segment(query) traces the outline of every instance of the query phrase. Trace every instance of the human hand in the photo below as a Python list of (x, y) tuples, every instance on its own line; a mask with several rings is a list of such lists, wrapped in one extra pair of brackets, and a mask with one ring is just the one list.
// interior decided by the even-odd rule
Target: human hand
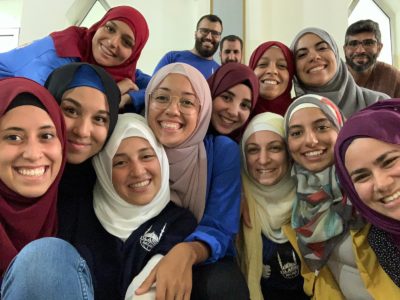
[(141, 295), (147, 293), (155, 281), (156, 285), (156, 300), (189, 300), (190, 298), (192, 286), (192, 268), (196, 260), (196, 255), (192, 246), (191, 243), (184, 243), (186, 242), (178, 244), (173, 248), (172, 248), (166, 256), (162, 258), (160, 262), (156, 265), (149, 275), (143, 282), (140, 287), (136, 290), (135, 295)]
[(139, 90), (138, 86), (130, 79), (128, 78), (124, 78), (124, 79), (118, 82), (117, 84), (120, 90), (122, 96), (123, 95), (127, 93), (131, 90), (135, 90), (135, 91)]

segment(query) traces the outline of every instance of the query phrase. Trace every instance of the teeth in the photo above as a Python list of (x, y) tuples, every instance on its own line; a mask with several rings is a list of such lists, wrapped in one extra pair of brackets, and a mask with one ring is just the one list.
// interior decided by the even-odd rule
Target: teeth
[(273, 80), (264, 80), (263, 83), (272, 85), (276, 85), (279, 83), (277, 81)]
[(262, 174), (268, 174), (274, 171), (273, 169), (258, 169), (257, 171)]
[(225, 117), (221, 116), (221, 118), (225, 123), (232, 124), (236, 122), (232, 120)]
[(43, 175), (45, 171), (45, 167), (39, 167), (41, 168), (32, 169), (28, 169), (18, 168), (17, 171), (20, 174), (26, 176), (38, 177)]
[(320, 67), (317, 67), (310, 69), (309, 73), (310, 71), (310, 73), (317, 72), (324, 69), (326, 67), (322, 66), (318, 66)]
[(397, 192), (391, 196), (383, 198), (382, 199), (383, 202), (386, 203), (392, 202), (394, 200), (398, 199), (400, 196), (400, 191)]
[(161, 127), (167, 129), (178, 129), (180, 128), (180, 124), (176, 123), (165, 122), (161, 122)]
[(144, 181), (133, 184), (130, 184), (129, 187), (134, 188), (138, 188), (143, 187), (149, 185), (150, 181), (151, 180), (144, 180)]
[(318, 156), (322, 154), (324, 152), (321, 150), (317, 151), (314, 151), (305, 153), (305, 156), (308, 157)]

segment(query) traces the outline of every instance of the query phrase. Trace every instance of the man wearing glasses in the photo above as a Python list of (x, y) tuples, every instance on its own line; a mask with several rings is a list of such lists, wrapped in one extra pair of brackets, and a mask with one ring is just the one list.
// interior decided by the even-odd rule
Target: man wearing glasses
[(213, 56), (217, 50), (220, 42), (222, 30), (222, 21), (218, 16), (210, 14), (200, 18), (197, 24), (195, 34), (195, 44), (193, 49), (180, 51), (171, 51), (164, 55), (154, 70), (153, 74), (157, 72), (159, 69), (168, 64), (176, 62), (182, 62), (191, 65), (200, 71), (206, 79), (214, 73), (219, 66), (219, 65), (213, 58)]
[(369, 20), (361, 20), (354, 23), (349, 26), (346, 32), (344, 50), (347, 66), (353, 77), (358, 85), (369, 89), (385, 93), (393, 98), (400, 98), (400, 71), (394, 67), (383, 62), (376, 61), (383, 46), (381, 42), (381, 35), (378, 23), (368, 19)]

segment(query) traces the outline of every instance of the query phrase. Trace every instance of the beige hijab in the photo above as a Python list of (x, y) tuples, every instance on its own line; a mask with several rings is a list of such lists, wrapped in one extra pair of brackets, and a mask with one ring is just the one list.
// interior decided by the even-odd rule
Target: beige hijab
[[(169, 74), (182, 74), (188, 78), (200, 102), (200, 109), (197, 126), (191, 136), (179, 146), (172, 148), (165, 148), (168, 157), (170, 169), (170, 180), (171, 200), (178, 205), (189, 209), (196, 217), (199, 222), (203, 215), (206, 201), (207, 179), (207, 156), (203, 140), (207, 132), (211, 116), (212, 100), (208, 84), (203, 75), (196, 68), (184, 63), (172, 63), (161, 68), (152, 78), (146, 90), (145, 101), (146, 108), (149, 109), (149, 103), (150, 95)], [(146, 110), (146, 118), (148, 118), (148, 110)]]
[(245, 148), (246, 142), (253, 133), (265, 130), (274, 132), (284, 138), (283, 117), (277, 114), (268, 112), (257, 115), (253, 118), (246, 129), (241, 142), (242, 162), (242, 183), (249, 210), (249, 214), (253, 228), (249, 228), (242, 223), (239, 238), (239, 253), (241, 268), (245, 275), (249, 287), (251, 299), (254, 300), (263, 299), (260, 284), (262, 273), (262, 234), (271, 240), (277, 243), (284, 243), (289, 241), (282, 231), (282, 225), (290, 223), (291, 216), (292, 204), (296, 196), (296, 187), (294, 182), (290, 176), (290, 167), (280, 182), (272, 186), (265, 186), (255, 182), (247, 170)]

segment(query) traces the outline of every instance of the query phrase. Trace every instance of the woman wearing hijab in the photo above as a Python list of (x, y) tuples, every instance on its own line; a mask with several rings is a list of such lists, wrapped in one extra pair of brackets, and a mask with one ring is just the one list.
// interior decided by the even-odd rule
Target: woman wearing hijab
[(283, 116), (292, 101), (290, 93), (292, 86), (292, 81), (294, 74), (294, 61), (292, 51), (285, 45), (276, 41), (269, 41), (258, 46), (253, 52), (250, 58), (249, 65), (251, 69), (253, 69), (259, 81), (259, 97), (252, 116), (265, 112), (271, 112), (279, 114)]
[[(400, 216), (398, 206), (398, 180), (399, 160), (399, 148), (400, 138), (398, 131), (400, 99), (392, 99), (384, 101), (380, 101), (353, 115), (345, 124), (341, 130), (335, 148), (335, 160), (338, 177), (344, 190), (357, 210), (369, 223), (357, 237), (357, 245), (360, 263), (365, 271), (366, 277), (372, 280), (371, 286), (380, 291), (382, 299), (390, 297), (398, 298), (400, 294), (400, 259)], [(360, 153), (368, 153), (368, 155), (360, 155)]]
[[(8, 78), (0, 81), (0, 91), (2, 100), (0, 104), (0, 209), (0, 282), (1, 282), (7, 267), (11, 261), (25, 245), (34, 240), (55, 235), (57, 231), (57, 216), (56, 211), (58, 186), (65, 163), (65, 128), (61, 113), (58, 106), (49, 92), (33, 81), (22, 78)], [(6, 278), (5, 280), (3, 288), (7, 287)]]
[(207, 80), (211, 91), (211, 95), (213, 100), (212, 105), (212, 112), (209, 133), (227, 135), (238, 142), (240, 141), (241, 135), (248, 122), (249, 117), (256, 104), (258, 96), (258, 81), (253, 71), (248, 67), (239, 63), (231, 63), (223, 65)]
[[(185, 63), (175, 63), (163, 67), (153, 76), (146, 91), (146, 117), (149, 125), (160, 143), (164, 145), (169, 160), (171, 197), (172, 201), (193, 212), (199, 223), (194, 232), (181, 243), (175, 246), (158, 264), (136, 293), (140, 294), (146, 291), (156, 281), (157, 295), (164, 295), (166, 290), (171, 297), (182, 295), (186, 299), (191, 295), (192, 299), (249, 299), (247, 287), (238, 267), (234, 261), (234, 238), (239, 226), (240, 200), (240, 159), (237, 144), (226, 136), (206, 135), (210, 122), (212, 100), (207, 82), (199, 71)], [(170, 277), (171, 272), (178, 276)]]
[(335, 104), (327, 98), (317, 95), (310, 94), (299, 97), (291, 104), (285, 116), (285, 131), (288, 143), (289, 152), (294, 161), (292, 173), (297, 179), (296, 199), (293, 205), (291, 225), (295, 231), (287, 237), (293, 241), (297, 240), (299, 251), (303, 260), (302, 273), (305, 280), (304, 289), (307, 294), (315, 299), (378, 299), (361, 275), (363, 270), (359, 268), (357, 255), (353, 246), (354, 236), (364, 225), (355, 214), (351, 204), (343, 194), (336, 177), (334, 162), (334, 147), (339, 131), (343, 125), (343, 116)]
[[(0, 54), (0, 77), (10, 77), (19, 76), (29, 78), (43, 85), (53, 70), (71, 62), (86, 62), (103, 67), (119, 85), (122, 97), (121, 107), (127, 103), (130, 98), (134, 99), (134, 92), (138, 87), (134, 84), (143, 82), (143, 87), (150, 81), (140, 72), (136, 72), (136, 64), (147, 41), (149, 33), (146, 21), (140, 12), (130, 6), (119, 6), (110, 9), (102, 19), (89, 28), (71, 26), (64, 30), (53, 33), (24, 47), (19, 48)], [(134, 103), (138, 112), (143, 103)], [(142, 78), (136, 78), (138, 74)]]
[(344, 113), (345, 117), (349, 117), (355, 112), (379, 100), (386, 99), (390, 97), (382, 93), (363, 88), (358, 86), (349, 72), (344, 61), (340, 58), (338, 48), (336, 43), (329, 33), (319, 28), (306, 28), (298, 33), (294, 39), (290, 47), (294, 55), (296, 71), (296, 75), (294, 81), (296, 96), (300, 96), (306, 94), (317, 94), (331, 99), (339, 108)]
[(308, 299), (303, 291), (303, 280), (300, 273), (300, 260), (285, 234), (283, 230), (284, 226), (290, 226), (292, 206), (296, 196), (296, 188), (294, 180), (290, 176), (290, 162), (284, 138), (283, 117), (277, 114), (267, 112), (255, 116), (250, 122), (245, 131), (241, 142), (242, 160), (242, 183), (249, 210), (249, 215), (252, 227), (242, 225), (238, 245), (239, 256), (242, 270), (246, 277), (250, 292), (250, 299), (256, 300), (269, 299)]

